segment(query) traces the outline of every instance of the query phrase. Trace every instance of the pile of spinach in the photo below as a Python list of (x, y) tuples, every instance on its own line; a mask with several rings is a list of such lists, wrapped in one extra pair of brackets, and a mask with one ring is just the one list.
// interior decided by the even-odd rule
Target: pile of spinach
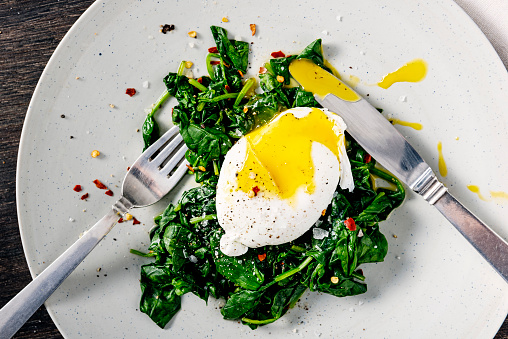
[[(311, 94), (298, 87), (289, 87), (289, 63), (295, 58), (307, 58), (324, 67), (321, 40), (316, 40), (299, 55), (272, 59), (264, 65), (265, 72), (259, 75), (262, 93), (246, 96), (252, 90), (253, 78), (242, 83), (242, 77), (247, 69), (248, 43), (228, 39), (226, 29), (211, 26), (218, 52), (207, 54), (208, 75), (194, 80), (177, 73), (169, 73), (164, 79), (167, 89), (159, 101), (170, 95), (178, 98), (178, 105), (173, 108), (173, 122), (178, 125), (189, 150), (185, 155), (200, 186), (186, 191), (176, 205), (170, 204), (162, 214), (154, 219), (156, 225), (150, 232), (151, 243), (146, 254), (132, 249), (135, 254), (155, 258), (153, 262), (141, 266), (141, 293), (140, 310), (150, 316), (156, 324), (163, 328), (180, 308), (182, 295), (191, 292), (206, 302), (210, 296), (227, 300), (221, 312), (225, 319), (239, 319), (252, 328), (273, 322), (286, 313), (307, 289), (323, 292), (340, 297), (361, 294), (367, 290), (360, 264), (383, 261), (387, 251), (387, 241), (379, 229), (379, 222), (386, 219), (389, 213), (403, 201), (405, 192), (399, 181), (376, 167), (375, 162), (358, 144), (348, 138), (347, 151), (351, 163), (355, 186), (354, 192), (337, 189), (325, 214), (301, 237), (287, 244), (250, 249), (245, 255), (230, 258), (220, 251), (219, 241), (224, 232), (216, 219), (215, 196), (219, 170), (225, 155), (238, 138), (269, 120), (277, 113), (288, 108), (305, 106), (320, 107)], [(148, 115), (143, 128), (145, 147), (159, 136), (153, 109)], [(372, 177), (378, 177), (393, 184), (394, 189), (374, 189)], [(220, 62), (212, 66), (212, 58)]]

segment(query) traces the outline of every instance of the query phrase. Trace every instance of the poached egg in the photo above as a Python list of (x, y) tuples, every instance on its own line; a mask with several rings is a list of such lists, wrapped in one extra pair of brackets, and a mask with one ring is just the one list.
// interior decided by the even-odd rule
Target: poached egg
[(290, 109), (283, 112), (267, 124), (242, 137), (227, 153), (221, 170), (217, 187), (216, 205), (218, 221), (225, 232), (220, 241), (220, 250), (228, 256), (237, 256), (243, 254), (250, 248), (286, 243), (300, 237), (316, 222), (329, 205), (338, 184), (344, 189), (353, 190), (354, 184), (349, 161), (346, 153), (344, 133), (346, 126), (344, 122), (339, 116), (324, 109), (303, 107)]

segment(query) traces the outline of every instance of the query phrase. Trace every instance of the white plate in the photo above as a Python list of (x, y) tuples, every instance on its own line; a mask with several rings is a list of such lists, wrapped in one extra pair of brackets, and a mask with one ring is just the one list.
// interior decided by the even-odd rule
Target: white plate
[[(508, 74), (491, 46), (470, 19), (450, 0), (427, 2), (401, 0), (327, 1), (191, 1), (133, 1), (98, 1), (79, 19), (59, 45), (44, 72), (30, 104), (20, 146), (17, 185), (18, 210), (24, 248), (32, 275), (39, 273), (103, 215), (119, 195), (119, 186), (127, 167), (142, 150), (141, 134), (136, 132), (144, 120), (144, 111), (163, 90), (162, 77), (169, 71), (175, 71), (181, 59), (194, 61), (196, 75), (206, 73), (204, 59), (208, 47), (214, 46), (208, 26), (221, 25), (230, 30), (230, 35), (252, 41), (252, 74), (273, 51), (297, 52), (316, 38), (323, 38), (326, 56), (342, 74), (359, 76), (363, 82), (357, 89), (375, 105), (398, 118), (423, 123), (423, 131), (397, 126), (433, 168), (437, 170), (437, 143), (441, 140), (450, 175), (442, 179), (452, 192), (501, 235), (508, 238), (508, 206), (499, 201), (483, 202), (465, 186), (477, 184), (485, 194), (490, 190), (508, 192), (506, 147), (508, 143)], [(143, 225), (119, 224), (45, 304), (64, 337), (124, 338), (153, 337), (239, 337), (272, 335), (277, 337), (304, 336), (339, 337), (488, 338), (494, 335), (508, 312), (508, 286), (439, 213), (413, 193), (382, 227), (390, 245), (385, 263), (364, 266), (369, 291), (363, 295), (341, 299), (316, 293), (308, 294), (280, 321), (254, 331), (233, 321), (222, 321), (215, 299), (206, 304), (191, 294), (183, 298), (182, 309), (163, 331), (145, 315), (139, 312), (139, 267), (150, 260), (129, 254), (129, 248), (146, 249), (152, 217), (162, 211), (168, 201), (179, 195), (178, 191), (159, 204), (134, 213)], [(366, 84), (379, 82), (382, 76), (414, 58), (423, 58), (430, 65), (427, 77), (422, 83), (399, 83), (386, 90)], [(112, 199), (93, 186), (94, 178), (103, 181), (116, 193)], [(171, 101), (157, 117), (169, 125)], [(175, 24), (176, 30), (165, 35), (158, 32), (160, 24)], [(128, 86), (139, 90), (133, 98), (124, 94)], [(257, 24), (256, 36), (250, 37), (250, 23)], [(101, 152), (100, 158), (91, 158), (90, 153), (94, 148)], [(198, 39), (188, 38), (187, 31), (198, 31)], [(87, 202), (78, 199), (85, 191), (91, 194)], [(71, 190), (77, 184), (84, 186), (81, 194)], [(149, 89), (142, 88), (143, 81), (150, 81)], [(227, 15), (229, 23), (220, 22)]]

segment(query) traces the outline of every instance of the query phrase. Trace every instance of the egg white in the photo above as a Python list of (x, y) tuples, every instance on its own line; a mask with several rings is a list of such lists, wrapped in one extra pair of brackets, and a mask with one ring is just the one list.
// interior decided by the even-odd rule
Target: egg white
[[(245, 138), (241, 138), (229, 151), (226, 156), (221, 170), (217, 187), (216, 203), (218, 220), (225, 233), (220, 242), (222, 253), (231, 256), (237, 256), (243, 254), (250, 248), (287, 243), (297, 238), (306, 232), (319, 218), (323, 210), (328, 207), (338, 184), (344, 189), (353, 190), (354, 184), (349, 161), (344, 143), (337, 145), (340, 152), (340, 162), (334, 154), (325, 146), (317, 142), (313, 142), (311, 148), (311, 156), (314, 167), (314, 176), (315, 190), (310, 195), (302, 186), (297, 190), (295, 199), (290, 202), (284, 199), (264, 196), (261, 191), (255, 197), (249, 198), (247, 193), (236, 189), (237, 185), (236, 175), (243, 167), (246, 158), (247, 142)], [(323, 111), (334, 124), (333, 129), (336, 135), (343, 135), (346, 125), (338, 115), (323, 109)], [(286, 114), (293, 114), (298, 118), (304, 117), (311, 112), (311, 108), (294, 108), (281, 113), (272, 123), (276, 121)]]

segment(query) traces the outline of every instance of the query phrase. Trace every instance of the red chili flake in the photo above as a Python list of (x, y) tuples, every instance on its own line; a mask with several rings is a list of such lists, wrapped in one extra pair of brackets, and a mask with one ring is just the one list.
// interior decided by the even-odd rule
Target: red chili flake
[(250, 29), (253, 37), (255, 35), (256, 31), (256, 24), (250, 24)]
[(139, 222), (134, 216), (133, 218), (133, 225), (141, 224), (140, 220)]
[(219, 65), (220, 63), (220, 61), (211, 61), (210, 64), (213, 65)]
[(76, 186), (72, 189), (75, 190), (73, 191), (80, 192), (82, 189), (81, 185), (75, 185)]
[(194, 172), (194, 168), (189, 165), (190, 164), (186, 164), (186, 166), (193, 174)]
[(260, 261), (264, 261), (267, 255), (265, 254), (267, 253), (262, 253), (264, 254), (258, 254), (258, 258)]
[(372, 159), (372, 158), (370, 154), (366, 154), (364, 160), (365, 163), (370, 163)]
[(118, 223), (123, 223), (124, 222), (123, 218), (120, 218), (118, 221)]
[(128, 168), (127, 166), (127, 171), (131, 170), (130, 169), (130, 165)]
[(107, 189), (107, 186), (105, 185), (97, 179), (96, 179), (93, 181), (97, 188), (102, 189)]
[(260, 67), (259, 72), (261, 74), (265, 74), (267, 71), (268, 70), (264, 67)]
[(242, 71), (238, 70), (238, 72), (242, 78), (244, 75)]
[(273, 58), (285, 57), (285, 54), (281, 51), (277, 51), (279, 52), (272, 52), (271, 55)]
[(110, 190), (108, 190), (104, 193), (109, 196), (113, 196), (113, 192)]
[(217, 47), (212, 47), (208, 49), (208, 52), (211, 53), (218, 53), (218, 51)]
[(226, 84), (225, 86), (225, 90), (229, 93), (231, 89), (229, 85)]
[(202, 84), (203, 80), (202, 77), (199, 77), (197, 80), (198, 83)]
[(356, 225), (354, 220), (352, 219), (354, 218), (349, 218), (344, 221), (344, 222), (347, 228), (351, 231), (355, 231), (356, 229)]
[(81, 196), (81, 200), (84, 200), (88, 198), (89, 196), (88, 192), (87, 194), (86, 192), (85, 194)]
[(126, 94), (130, 96), (131, 97), (136, 94), (136, 90), (133, 88), (127, 88), (126, 90)]
[(254, 191), (255, 196), (257, 196), (257, 194), (260, 190), (258, 186), (256, 186), (252, 188), (253, 193)]

